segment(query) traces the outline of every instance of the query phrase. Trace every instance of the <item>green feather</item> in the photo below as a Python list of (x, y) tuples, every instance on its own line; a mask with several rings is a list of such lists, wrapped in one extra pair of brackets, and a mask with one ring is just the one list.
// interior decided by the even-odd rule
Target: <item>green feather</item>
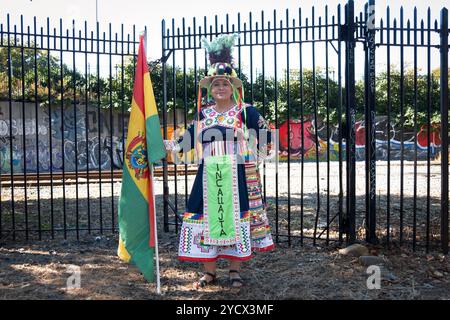
[(204, 37), (202, 40), (204, 48), (206, 49), (208, 53), (217, 53), (227, 48), (230, 49), (234, 46), (235, 40), (239, 38), (239, 35), (236, 33), (229, 35), (221, 35), (210, 41), (206, 38)]

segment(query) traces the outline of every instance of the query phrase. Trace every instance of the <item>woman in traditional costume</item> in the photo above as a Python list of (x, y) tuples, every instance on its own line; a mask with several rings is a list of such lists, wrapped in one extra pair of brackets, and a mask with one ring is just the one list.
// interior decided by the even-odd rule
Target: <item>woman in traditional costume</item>
[[(194, 119), (181, 138), (175, 141), (165, 141), (167, 149), (175, 152), (195, 150), (199, 163), (198, 171), (189, 197), (180, 232), (179, 247), (179, 260), (202, 262), (206, 272), (193, 286), (198, 289), (216, 281), (216, 261), (220, 258), (230, 259), (229, 279), (232, 287), (239, 287), (244, 284), (240, 274), (242, 261), (251, 259), (253, 251), (270, 251), (274, 246), (261, 193), (261, 186), (257, 163), (258, 157), (267, 156), (271, 141), (271, 134), (267, 123), (254, 106), (244, 104), (242, 82), (237, 76), (232, 64), (231, 50), (238, 35), (221, 35), (212, 41), (203, 40), (211, 64), (206, 77), (199, 82), (198, 109)], [(206, 88), (209, 96), (213, 98), (213, 103), (202, 106), (201, 88)], [(258, 142), (252, 151), (249, 140)]]

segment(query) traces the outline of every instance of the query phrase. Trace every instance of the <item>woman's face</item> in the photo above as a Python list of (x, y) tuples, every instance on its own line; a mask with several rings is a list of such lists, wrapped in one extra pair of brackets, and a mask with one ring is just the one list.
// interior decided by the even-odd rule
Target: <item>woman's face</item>
[(211, 94), (215, 101), (226, 102), (231, 100), (232, 93), (232, 89), (231, 85), (229, 81), (225, 79), (218, 79), (214, 81), (213, 82), (211, 86)]

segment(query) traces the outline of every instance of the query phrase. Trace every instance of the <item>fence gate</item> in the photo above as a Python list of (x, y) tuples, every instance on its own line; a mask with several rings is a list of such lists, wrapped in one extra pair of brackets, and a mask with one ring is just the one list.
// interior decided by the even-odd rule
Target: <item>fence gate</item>
[[(256, 106), (279, 133), (279, 159), (274, 163), (261, 163), (264, 192), (273, 234), (277, 241), (291, 244), (295, 239), (302, 243), (305, 239), (348, 242), (363, 240), (373, 243), (421, 245), (429, 250), (433, 245), (448, 253), (448, 71), (448, 10), (442, 7), (439, 19), (434, 21), (430, 8), (420, 21), (417, 9), (376, 12), (375, 0), (371, 0), (356, 14), (354, 0), (331, 11), (327, 6), (320, 11), (313, 7), (306, 13), (302, 7), (296, 12), (271, 13), (261, 12), (256, 20), (251, 12), (245, 22), (238, 13), (236, 22), (231, 24), (229, 15), (208, 20), (188, 22), (183, 18), (180, 24), (162, 22), (163, 116), (165, 139), (173, 138), (173, 129), (184, 129), (191, 120), (196, 104), (197, 85), (207, 69), (207, 60), (201, 44), (202, 36), (211, 39), (220, 34), (240, 33), (234, 53), (237, 71), (244, 84), (245, 101)], [(178, 230), (193, 181), (194, 166), (187, 164), (174, 166), (170, 159), (164, 162), (164, 225), (167, 232), (172, 224)]]

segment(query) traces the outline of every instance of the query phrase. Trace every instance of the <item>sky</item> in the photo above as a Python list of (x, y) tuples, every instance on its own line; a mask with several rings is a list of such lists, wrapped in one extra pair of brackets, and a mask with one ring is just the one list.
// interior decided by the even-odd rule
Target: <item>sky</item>
[[(20, 14), (24, 19), (24, 25), (32, 25), (33, 17), (36, 16), (38, 27), (46, 25), (46, 18), (50, 17), (51, 25), (59, 28), (59, 19), (63, 19), (63, 28), (71, 29), (74, 18), (76, 29), (82, 29), (86, 20), (89, 30), (95, 30), (96, 17), (98, 17), (101, 31), (108, 31), (108, 24), (112, 23), (112, 31), (120, 33), (122, 22), (126, 33), (132, 33), (132, 25), (136, 26), (136, 33), (143, 31), (147, 26), (147, 56), (150, 61), (161, 57), (162, 53), (161, 44), (161, 22), (164, 18), (167, 26), (171, 26), (174, 18), (176, 28), (181, 26), (182, 18), (186, 18), (186, 26), (192, 25), (192, 19), (196, 16), (197, 24), (203, 24), (203, 17), (207, 16), (208, 22), (214, 22), (214, 15), (218, 16), (219, 25), (225, 22), (225, 15), (229, 14), (230, 24), (237, 22), (237, 13), (241, 13), (242, 22), (248, 21), (248, 13), (252, 12), (254, 22), (260, 21), (260, 13), (264, 10), (266, 20), (273, 20), (273, 11), (277, 10), (277, 20), (283, 19), (287, 8), (290, 12), (290, 21), (296, 16), (300, 6), (304, 16), (311, 16), (311, 9), (314, 5), (316, 9), (316, 17), (323, 15), (325, 4), (329, 7), (330, 15), (334, 13), (338, 4), (344, 5), (346, 1), (333, 0), (325, 1), (303, 0), (230, 0), (222, 1), (190, 0), (167, 0), (161, 1), (129, 0), (125, 1), (113, 0), (97, 0), (99, 10), (96, 10), (96, 0), (0, 0), (0, 23), (6, 25), (6, 14), (10, 14), (11, 23), (20, 26)], [(390, 5), (392, 17), (398, 16), (399, 8), (404, 5), (405, 20), (413, 17), (413, 7), (417, 5), (419, 20), (426, 17), (427, 7), (431, 7), (433, 19), (439, 19), (439, 12), (442, 7), (448, 6), (448, 1), (440, 0), (427, 1), (419, 0), (399, 0), (393, 1), (377, 0), (375, 9), (377, 20), (385, 16), (386, 6)], [(304, 66), (312, 66), (312, 50), (308, 47), (304, 47)], [(285, 51), (281, 50), (278, 55), (280, 69), (285, 69), (286, 63)], [(317, 64), (324, 63), (323, 55), (324, 47), (316, 47)], [(355, 0), (355, 12), (362, 11), (366, 1), (360, 0)], [(432, 62), (433, 68), (438, 66), (439, 60), (437, 51), (433, 53)], [(381, 66), (385, 63), (385, 52), (380, 52), (377, 64)], [(419, 52), (419, 66), (425, 65), (425, 59), (422, 52)], [(274, 61), (272, 51), (268, 50), (266, 57), (267, 61)], [(407, 63), (412, 63), (412, 53), (406, 50)], [(336, 65), (338, 58), (331, 56), (330, 65)], [(363, 61), (361, 57), (357, 52), (357, 66)], [(393, 51), (393, 63), (396, 63), (397, 54)], [(242, 58), (244, 67), (248, 67), (248, 61)], [(291, 61), (290, 63), (294, 69), (298, 65)], [(176, 55), (176, 64), (182, 60)], [(253, 72), (257, 71), (261, 66), (256, 65)], [(361, 74), (361, 68), (357, 68), (357, 74)], [(268, 68), (273, 67), (274, 63), (269, 63)], [(253, 53), (257, 56), (260, 52)]]

